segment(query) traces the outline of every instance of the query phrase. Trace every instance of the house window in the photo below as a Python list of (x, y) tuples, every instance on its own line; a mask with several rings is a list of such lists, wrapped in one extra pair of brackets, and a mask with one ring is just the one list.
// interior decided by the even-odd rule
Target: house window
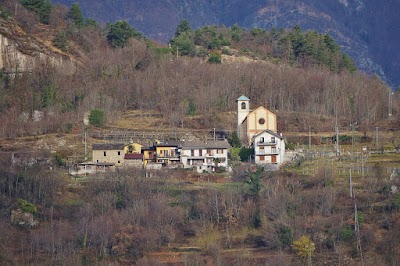
[(223, 154), (223, 150), (221, 149), (217, 149), (217, 154)]
[(265, 161), (265, 156), (260, 156), (260, 161)]
[(264, 118), (260, 118), (258, 121), (260, 125), (264, 125), (265, 123), (265, 119)]
[(104, 151), (104, 156), (106, 156), (106, 151)]
[(271, 137), (271, 143), (275, 143), (275, 137)]
[(199, 152), (199, 156), (202, 156), (202, 150), (200, 148)]
[(246, 109), (246, 103), (244, 102), (241, 103), (241, 107), (242, 111), (244, 109)]
[(118, 159), (118, 164), (120, 164), (120, 161)]
[(121, 155), (121, 153), (122, 152), (118, 151), (118, 155)]
[(260, 148), (260, 154), (264, 154), (265, 152), (264, 147), (260, 147), (259, 150)]
[(259, 142), (262, 143), (264, 143), (264, 137), (261, 137)]
[(211, 150), (209, 149), (207, 149), (207, 155), (211, 155)]
[(194, 150), (191, 150), (191, 156), (194, 156)]

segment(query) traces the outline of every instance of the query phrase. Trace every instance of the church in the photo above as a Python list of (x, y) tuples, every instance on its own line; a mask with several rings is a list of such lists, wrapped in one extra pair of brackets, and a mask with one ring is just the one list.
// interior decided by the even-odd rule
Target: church
[(276, 114), (261, 106), (253, 110), (250, 109), (250, 99), (243, 95), (237, 99), (237, 129), (238, 135), (243, 144), (254, 147), (254, 160), (256, 164), (261, 164), (265, 165), (269, 164), (278, 165), (284, 161), (285, 149), (285, 142), (283, 136), (277, 132), (277, 121)]
[(265, 130), (269, 130), (277, 134), (277, 120), (275, 114), (264, 107), (261, 106), (252, 111), (250, 108), (250, 99), (243, 95), (237, 99), (237, 129), (238, 135), (242, 142), (243, 143), (251, 144), (252, 137), (264, 131)]

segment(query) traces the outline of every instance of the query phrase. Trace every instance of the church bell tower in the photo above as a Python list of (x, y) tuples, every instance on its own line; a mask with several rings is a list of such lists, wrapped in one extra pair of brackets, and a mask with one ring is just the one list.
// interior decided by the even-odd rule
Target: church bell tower
[(249, 114), (250, 110), (250, 99), (243, 95), (236, 100), (237, 102), (237, 123), (238, 129), (242, 123), (245, 119), (248, 114)]

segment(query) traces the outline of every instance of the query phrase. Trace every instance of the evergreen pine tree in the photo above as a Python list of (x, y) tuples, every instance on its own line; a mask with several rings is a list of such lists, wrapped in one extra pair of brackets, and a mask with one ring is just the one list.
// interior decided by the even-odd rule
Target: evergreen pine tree
[(181, 20), (177, 27), (175, 34), (175, 37), (177, 37), (181, 35), (182, 34), (189, 34), (191, 31), (190, 25), (188, 20), (184, 19), (185, 20)]
[(78, 3), (73, 3), (69, 12), (68, 17), (73, 21), (74, 25), (78, 27), (79, 28), (83, 27), (84, 23), (84, 19), (82, 13), (82, 12)]

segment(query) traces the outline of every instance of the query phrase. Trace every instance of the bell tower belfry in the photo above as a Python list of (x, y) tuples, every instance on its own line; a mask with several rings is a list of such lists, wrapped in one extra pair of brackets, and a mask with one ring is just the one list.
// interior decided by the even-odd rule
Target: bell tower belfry
[(250, 99), (243, 95), (236, 100), (237, 102), (237, 123), (238, 129), (242, 123), (250, 112)]

